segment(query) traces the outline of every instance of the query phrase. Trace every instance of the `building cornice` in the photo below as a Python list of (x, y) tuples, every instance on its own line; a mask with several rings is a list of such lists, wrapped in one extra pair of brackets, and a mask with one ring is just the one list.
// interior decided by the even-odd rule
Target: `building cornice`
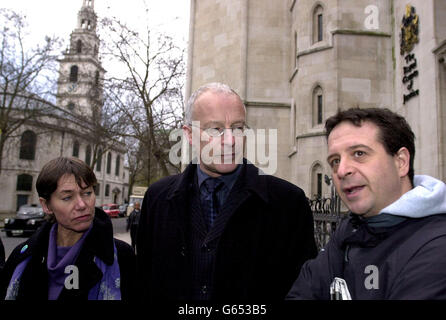
[(246, 107), (263, 108), (291, 108), (291, 104), (287, 103), (273, 102), (253, 101), (244, 101), (244, 103)]
[(436, 55), (439, 62), (446, 68), (446, 40), (443, 40), (439, 45), (432, 50), (432, 52)]
[(382, 32), (373, 31), (365, 30), (344, 29), (343, 29), (337, 29), (330, 32), (334, 35), (338, 34), (343, 35), (359, 35), (364, 36), (383, 37), (389, 37), (389, 39), (392, 35), (388, 33)]
[(298, 135), (296, 136), (296, 140), (308, 138), (314, 137), (325, 136), (326, 134), (325, 130), (323, 131), (314, 132)]
[(66, 53), (63, 58), (56, 60), (60, 63), (83, 63), (87, 62), (93, 64), (103, 72), (105, 73), (107, 71), (102, 67), (101, 62), (97, 61), (96, 59), (89, 56), (85, 57), (81, 56), (78, 55), (80, 54), (74, 54)]
[(316, 47), (301, 51), (297, 53), (297, 58), (299, 58), (299, 57), (314, 53), (327, 50), (330, 49), (334, 48), (333, 47), (332, 45), (323, 45), (325, 46), (320, 46)]

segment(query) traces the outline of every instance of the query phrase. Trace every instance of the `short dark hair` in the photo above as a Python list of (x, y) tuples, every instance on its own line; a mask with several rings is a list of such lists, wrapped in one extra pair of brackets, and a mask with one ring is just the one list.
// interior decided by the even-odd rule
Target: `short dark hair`
[(384, 147), (388, 154), (395, 155), (401, 147), (406, 147), (408, 149), (410, 156), (409, 169), (408, 176), (413, 186), (414, 170), (415, 144), (414, 142), (415, 136), (410, 126), (404, 118), (398, 114), (386, 108), (351, 108), (351, 109), (340, 111), (335, 115), (327, 119), (325, 125), (327, 139), (333, 129), (341, 122), (348, 121), (357, 126), (361, 126), (363, 122), (368, 121), (376, 125), (379, 129), (378, 139)]
[(59, 179), (65, 175), (74, 175), (76, 182), (81, 189), (83, 184), (86, 187), (82, 189), (97, 185), (97, 180), (93, 171), (86, 163), (79, 159), (74, 157), (59, 157), (50, 161), (44, 165), (36, 181), (36, 187), (39, 197), (43, 198), (48, 201), (49, 201), (53, 192), (57, 189)]

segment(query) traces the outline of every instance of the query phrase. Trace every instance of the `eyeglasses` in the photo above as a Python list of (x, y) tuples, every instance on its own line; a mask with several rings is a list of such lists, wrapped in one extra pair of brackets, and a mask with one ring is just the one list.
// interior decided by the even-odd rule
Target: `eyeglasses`
[(191, 124), (189, 125), (195, 127), (202, 129), (206, 134), (207, 134), (212, 137), (218, 137), (222, 136), (225, 132), (227, 130), (231, 130), (231, 134), (236, 137), (243, 137), (245, 134), (245, 130), (250, 129), (246, 124), (237, 125), (233, 127), (229, 128), (212, 127), (208, 128), (204, 128)]

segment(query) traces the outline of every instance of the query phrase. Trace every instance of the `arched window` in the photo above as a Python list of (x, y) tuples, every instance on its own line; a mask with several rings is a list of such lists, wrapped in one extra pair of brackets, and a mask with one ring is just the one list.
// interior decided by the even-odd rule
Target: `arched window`
[(109, 197), (110, 193), (110, 185), (108, 184), (106, 184), (105, 191), (105, 197)]
[(313, 112), (312, 116), (313, 120), (313, 126), (316, 126), (322, 124), (323, 120), (323, 91), (321, 87), (320, 86), (316, 86), (313, 91), (312, 100), (312, 108)]
[(78, 80), (78, 70), (79, 70), (78, 66), (75, 65), (70, 68), (70, 79), (69, 77), (70, 82), (77, 82)]
[(97, 87), (99, 84), (99, 71), (96, 71), (95, 74), (95, 86)]
[(32, 191), (32, 182), (33, 178), (31, 175), (25, 174), (21, 174), (17, 176), (17, 183), (16, 190), (19, 191)]
[(79, 153), (80, 145), (78, 141), (76, 139), (73, 144), (73, 149), (72, 156), (75, 157), (79, 157)]
[(96, 169), (99, 173), (101, 171), (102, 157), (102, 148), (99, 148), (98, 151), (97, 158)]
[(76, 43), (76, 52), (78, 53), (82, 53), (82, 42), (79, 38)]
[(35, 159), (35, 155), (37, 138), (36, 134), (32, 131), (28, 130), (23, 133), (21, 137), (20, 150), (20, 159), (29, 160), (33, 160)]
[(116, 160), (115, 175), (118, 176), (119, 176), (120, 168), (120, 155), (117, 155)]
[(81, 28), (84, 29), (91, 30), (91, 22), (92, 21), (83, 19), (81, 22)]
[(294, 35), (294, 53), (293, 51), (294, 68), (298, 67), (297, 66), (297, 62), (298, 46), (298, 41), (297, 32), (295, 32)]
[(99, 196), (100, 194), (100, 183), (96, 183), (98, 184), (94, 186), (94, 191), (96, 196)]
[(323, 8), (321, 5), (317, 5), (314, 10), (313, 13), (313, 43), (319, 42), (323, 40), (323, 30), (324, 26), (323, 19)]
[(311, 174), (311, 198), (313, 199), (322, 197), (322, 187), (323, 171), (322, 166), (318, 163), (317, 163), (312, 167)]
[(107, 166), (106, 173), (109, 174), (111, 173), (111, 168), (112, 156), (110, 151), (107, 156)]
[(89, 167), (91, 163), (92, 149), (90, 145), (89, 144), (86, 148), (85, 162)]

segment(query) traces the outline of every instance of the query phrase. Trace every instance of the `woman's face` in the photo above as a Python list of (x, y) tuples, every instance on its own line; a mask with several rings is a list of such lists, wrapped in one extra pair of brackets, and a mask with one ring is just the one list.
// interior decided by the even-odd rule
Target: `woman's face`
[(83, 181), (81, 186), (78, 185), (73, 174), (66, 174), (59, 179), (57, 189), (52, 193), (49, 202), (42, 198), (40, 200), (42, 207), (47, 214), (53, 214), (55, 217), (59, 226), (58, 232), (68, 233), (79, 233), (81, 234), (89, 228), (93, 220), (95, 211), (95, 194), (92, 186), (85, 188), (86, 186)]

